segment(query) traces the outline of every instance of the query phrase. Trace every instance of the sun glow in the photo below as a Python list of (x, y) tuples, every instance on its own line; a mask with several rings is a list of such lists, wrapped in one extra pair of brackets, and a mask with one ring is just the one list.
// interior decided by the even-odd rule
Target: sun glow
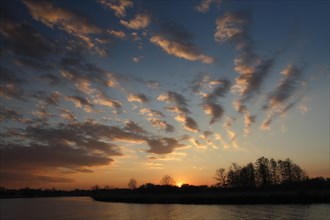
[(185, 183), (181, 182), (177, 182), (176, 185), (178, 187), (180, 187)]

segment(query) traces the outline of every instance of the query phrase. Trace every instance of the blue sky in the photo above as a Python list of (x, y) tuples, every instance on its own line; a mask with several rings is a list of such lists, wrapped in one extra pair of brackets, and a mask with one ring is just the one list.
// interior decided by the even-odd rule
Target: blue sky
[(232, 161), (243, 165), (262, 156), (278, 159), (290, 158), (301, 166), (309, 176), (329, 176), (329, 1), (229, 1), (222, 0), (170, 1), (100, 1), (26, 1), (1, 1), (1, 42), (1, 83), (0, 87), (1, 109), (1, 185), (16, 187), (57, 187), (61, 188), (88, 187), (95, 184), (124, 187), (130, 177), (135, 177), (140, 184), (148, 182), (158, 183), (163, 174), (171, 174), (177, 182), (187, 182), (193, 184), (214, 184), (213, 178), (215, 170), (221, 167), (227, 168)]

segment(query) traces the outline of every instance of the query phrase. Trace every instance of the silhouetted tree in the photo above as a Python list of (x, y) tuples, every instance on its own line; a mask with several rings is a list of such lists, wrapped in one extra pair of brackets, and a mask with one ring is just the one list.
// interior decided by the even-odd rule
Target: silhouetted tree
[(241, 167), (236, 163), (232, 163), (228, 170), (227, 178), (227, 182), (230, 187), (239, 187), (240, 185), (240, 173)]
[(91, 189), (92, 191), (96, 191), (100, 190), (100, 187), (97, 185), (95, 185), (91, 187)]
[(256, 186), (255, 179), (255, 171), (253, 163), (248, 163), (247, 165), (242, 168), (241, 167), (240, 174), (240, 185), (241, 187), (254, 188)]
[(221, 187), (225, 187), (227, 183), (227, 177), (226, 172), (224, 168), (219, 168), (221, 169), (216, 170), (216, 173), (215, 178), (217, 181), (216, 185)]
[(136, 179), (132, 178), (131, 178), (128, 183), (128, 187), (132, 190), (136, 189), (137, 187), (137, 183)]
[(270, 176), (270, 180), (271, 184), (278, 184), (280, 182), (279, 171), (278, 165), (277, 161), (272, 158), (271, 158), (269, 162), (269, 168)]
[(174, 179), (170, 176), (166, 174), (166, 175), (163, 176), (160, 182), (161, 185), (169, 186), (173, 186), (175, 183)]
[(275, 185), (284, 183), (297, 182), (301, 182), (309, 179), (306, 174), (297, 164), (293, 163), (290, 159), (282, 160), (277, 161), (272, 158), (270, 159), (263, 157), (259, 157), (255, 163), (249, 163), (243, 167), (241, 167), (236, 163), (232, 163), (227, 172), (222, 168), (216, 170), (216, 174), (215, 178), (217, 181), (217, 186), (223, 186), (225, 185), (231, 188), (239, 187), (248, 188), (254, 188), (260, 186)]
[(264, 186), (269, 184), (270, 183), (269, 166), (269, 159), (264, 157), (259, 157), (261, 158), (258, 158), (256, 162), (255, 162), (257, 178), (257, 184), (260, 185)]

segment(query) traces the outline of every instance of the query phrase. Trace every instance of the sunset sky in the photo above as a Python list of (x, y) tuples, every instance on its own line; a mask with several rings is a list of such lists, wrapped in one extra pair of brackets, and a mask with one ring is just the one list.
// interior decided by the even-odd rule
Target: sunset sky
[(89, 188), (93, 185), (120, 187), (127, 187), (129, 178), (134, 177), (139, 185), (149, 182), (157, 184), (165, 174), (171, 175), (177, 183), (214, 185), (215, 169), (228, 167), (233, 162), (244, 165), (262, 156), (278, 159), (290, 158), (304, 169), (310, 177), (320, 176), (329, 177), (329, 1), (237, 1), (231, 0), (153, 1), (106, 0), (84, 1), (12, 1), (0, 2), (1, 75), (0, 94), (1, 101), (0, 130), (1, 143), (0, 148), (1, 163), (0, 186), (11, 188), (29, 187), (73, 189), (78, 188)]

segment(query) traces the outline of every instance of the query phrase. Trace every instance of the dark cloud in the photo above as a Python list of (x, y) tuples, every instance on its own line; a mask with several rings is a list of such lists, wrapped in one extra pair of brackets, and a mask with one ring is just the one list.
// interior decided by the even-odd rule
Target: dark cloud
[(192, 42), (192, 34), (188, 31), (181, 25), (174, 22), (168, 21), (160, 23), (160, 33), (154, 35), (150, 38), (150, 42), (158, 46), (163, 50), (170, 55), (185, 59), (191, 61), (200, 61), (203, 63), (208, 64), (213, 63), (215, 59), (214, 57), (203, 54), (201, 49)]
[(65, 109), (61, 108), (59, 109), (61, 113), (60, 116), (65, 119), (72, 123), (72, 122), (76, 122), (77, 120), (77, 119), (75, 115), (72, 111)]
[(36, 174), (32, 172), (29, 170), (24, 170), (24, 169), (19, 171), (17, 170), (1, 170), (1, 175), (0, 184), (10, 186), (14, 185), (18, 186), (22, 188), (28, 186), (25, 184), (29, 184), (32, 183), (37, 186), (44, 187), (44, 184), (51, 183), (66, 183), (73, 182), (74, 180), (70, 178), (58, 176), (51, 176), (43, 174)]
[(197, 122), (192, 118), (190, 117), (186, 117), (185, 120), (185, 127), (193, 131), (197, 131), (199, 130)]
[(266, 105), (266, 109), (269, 108), (273, 108), (285, 102), (292, 96), (294, 92), (299, 86), (299, 82), (301, 75), (301, 70), (297, 67), (293, 65), (290, 65), (282, 71), (283, 78), (281, 79), (279, 83), (275, 89), (269, 96), (268, 100), (268, 104)]
[(168, 92), (162, 94), (157, 98), (158, 100), (167, 102), (175, 104), (175, 107), (177, 108), (173, 108), (173, 110), (178, 112), (179, 113), (185, 114), (190, 113), (190, 109), (189, 111), (188, 106), (186, 98), (182, 95), (178, 93), (172, 91), (168, 91)]
[(152, 126), (156, 128), (165, 130), (167, 132), (174, 132), (175, 128), (167, 122), (164, 120), (162, 120), (158, 118), (151, 118), (151, 117), (147, 119), (151, 124)]
[(0, 109), (0, 122), (2, 121), (6, 121), (11, 120), (19, 122), (24, 122), (25, 120), (23, 119), (23, 115), (19, 113), (15, 110), (11, 108), (6, 108), (1, 106)]
[(229, 80), (225, 79), (219, 79), (215, 81), (212, 82), (218, 85), (214, 88), (212, 92), (203, 97), (203, 104), (202, 102), (204, 112), (209, 115), (211, 116), (210, 124), (212, 124), (219, 120), (222, 116), (224, 112), (224, 111), (223, 107), (219, 104), (218, 105), (217, 101), (220, 97), (224, 97), (228, 92), (231, 84)]
[(116, 16), (119, 17), (125, 17), (126, 15), (126, 9), (132, 7), (133, 5), (133, 1), (131, 0), (124, 0), (126, 1), (118, 0), (111, 0), (113, 1), (105, 0), (98, 0), (99, 3), (108, 8), (114, 11)]
[(213, 103), (206, 103), (204, 104), (203, 105), (203, 109), (207, 114), (211, 116), (210, 124), (212, 124), (219, 120), (223, 115), (224, 111), (223, 107), (221, 105)]
[(27, 80), (25, 80), (19, 77), (12, 71), (5, 67), (0, 66), (0, 77), (1, 83), (16, 84), (16, 85), (21, 84)]
[(209, 76), (205, 74), (200, 74), (191, 82), (191, 86), (190, 87), (194, 93), (199, 93), (200, 91), (203, 87), (209, 80)]
[(5, 20), (1, 21), (0, 32), (1, 37), (6, 50), (13, 52), (18, 55), (25, 56), (42, 65), (43, 62), (46, 62), (48, 57), (53, 54), (56, 54), (57, 50), (56, 44), (51, 40), (45, 37), (38, 31), (27, 23), (21, 22), (17, 23), (13, 21)]
[(302, 71), (296, 66), (290, 64), (280, 73), (284, 76), (280, 80), (277, 86), (273, 92), (271, 92), (263, 109), (266, 110), (266, 118), (263, 122), (261, 126), (262, 129), (269, 129), (271, 123), (274, 119), (276, 117), (284, 114), (294, 106), (298, 102), (301, 97), (300, 96), (296, 97), (299, 87), (302, 87), (301, 79)]
[(61, 73), (64, 78), (71, 81), (77, 88), (83, 84), (97, 83), (105, 87), (113, 87), (118, 84), (118, 81), (121, 77), (115, 74), (111, 73), (100, 67), (92, 63), (88, 62), (83, 58), (66, 57), (61, 60), (60, 64), (61, 68)]
[(181, 144), (175, 139), (173, 138), (160, 138), (158, 139), (153, 139), (147, 140), (147, 143), (150, 147), (150, 149), (146, 151), (150, 153), (161, 154), (167, 154), (173, 152), (175, 148), (179, 148), (185, 146)]
[(172, 91), (168, 91), (168, 92), (162, 94), (158, 96), (158, 100), (174, 104), (174, 106), (167, 106), (166, 109), (173, 112), (177, 113), (177, 115), (175, 118), (178, 122), (182, 123), (187, 130), (194, 131), (198, 131), (198, 124), (193, 118), (186, 116), (191, 113), (189, 109), (188, 110), (188, 106), (186, 98), (182, 95), (178, 93)]
[(219, 6), (222, 1), (223, 0), (201, 0), (200, 3), (195, 6), (195, 10), (199, 11), (197, 12), (206, 13), (208, 10), (209, 12), (210, 7), (212, 3), (216, 3), (218, 7), (219, 7)]
[(99, 45), (104, 43), (107, 41), (101, 41), (91, 36), (105, 33), (101, 28), (91, 22), (87, 15), (80, 14), (70, 10), (58, 7), (51, 2), (42, 1), (31, 1), (25, 0), (23, 2), (28, 9), (31, 15), (35, 20), (39, 21), (50, 28), (57, 28), (64, 31), (68, 34), (74, 36), (79, 43), (92, 52), (104, 57), (107, 53), (105, 49)]
[(274, 61), (271, 59), (267, 60), (264, 60), (259, 63), (256, 67), (249, 67), (242, 63), (236, 62), (236, 67), (237, 73), (238, 71), (240, 75), (235, 79), (236, 85), (235, 83), (234, 89), (238, 89), (242, 97), (241, 99), (245, 101), (246, 101), (260, 91), (260, 86), (261, 88), (262, 83), (267, 76), (272, 66)]
[(128, 121), (126, 124), (125, 128), (124, 129), (131, 132), (138, 133), (145, 133), (146, 131), (136, 123), (132, 121)]
[(87, 99), (81, 96), (66, 96), (65, 99), (72, 102), (75, 106), (75, 107), (82, 108), (87, 112), (92, 112), (93, 110), (94, 105)]
[(7, 98), (5, 99), (10, 99), (15, 98), (21, 100), (25, 100), (24, 93), (24, 92), (23, 88), (16, 84), (3, 84), (5, 85), (0, 85), (0, 96)]
[(212, 92), (208, 94), (204, 97), (204, 101), (207, 103), (211, 103), (216, 102), (216, 100), (220, 97), (224, 97), (227, 93), (229, 91), (230, 87), (231, 84), (229, 80), (225, 79), (218, 79), (220, 80), (216, 80), (216, 82), (218, 85)]
[(265, 79), (268, 75), (272, 67), (275, 60), (274, 58), (270, 59), (262, 59), (254, 50), (254, 44), (249, 35), (249, 28), (251, 21), (249, 14), (242, 12), (235, 13), (227, 13), (222, 17), (217, 19), (216, 22), (217, 27), (214, 39), (219, 42), (230, 42), (234, 44), (239, 53), (238, 57), (234, 60), (235, 70), (239, 75), (239, 76), (235, 78), (235, 83), (231, 90), (240, 95), (239, 99), (233, 102), (235, 108), (239, 113), (244, 114), (244, 121), (245, 125), (244, 132), (246, 136), (249, 132), (249, 129), (254, 122), (255, 124), (255, 116), (252, 116), (246, 105), (246, 102), (260, 93), (260, 90)]
[(57, 91), (52, 92), (51, 94), (47, 96), (45, 91), (44, 91), (38, 90), (40, 91), (34, 91), (31, 96), (36, 99), (40, 102), (43, 102), (45, 107), (47, 107), (51, 105), (54, 106), (58, 106), (61, 97), (62, 97), (60, 93)]
[(193, 38), (193, 37), (192, 33), (188, 31), (185, 27), (175, 22), (171, 21), (162, 21), (160, 25), (160, 33), (164, 36), (168, 38), (170, 40), (183, 43), (191, 41)]
[(44, 74), (40, 76), (40, 79), (47, 80), (49, 83), (49, 85), (59, 85), (61, 83), (61, 79), (57, 76), (53, 74), (49, 73), (45, 74)]
[(19, 77), (12, 71), (4, 67), (0, 66), (0, 96), (2, 96), (8, 99), (14, 98), (22, 100), (24, 100), (24, 93), (23, 84), (26, 80)]
[(128, 97), (128, 101), (131, 102), (136, 102), (145, 103), (149, 101), (149, 99), (144, 93), (141, 93), (137, 94), (129, 94)]

